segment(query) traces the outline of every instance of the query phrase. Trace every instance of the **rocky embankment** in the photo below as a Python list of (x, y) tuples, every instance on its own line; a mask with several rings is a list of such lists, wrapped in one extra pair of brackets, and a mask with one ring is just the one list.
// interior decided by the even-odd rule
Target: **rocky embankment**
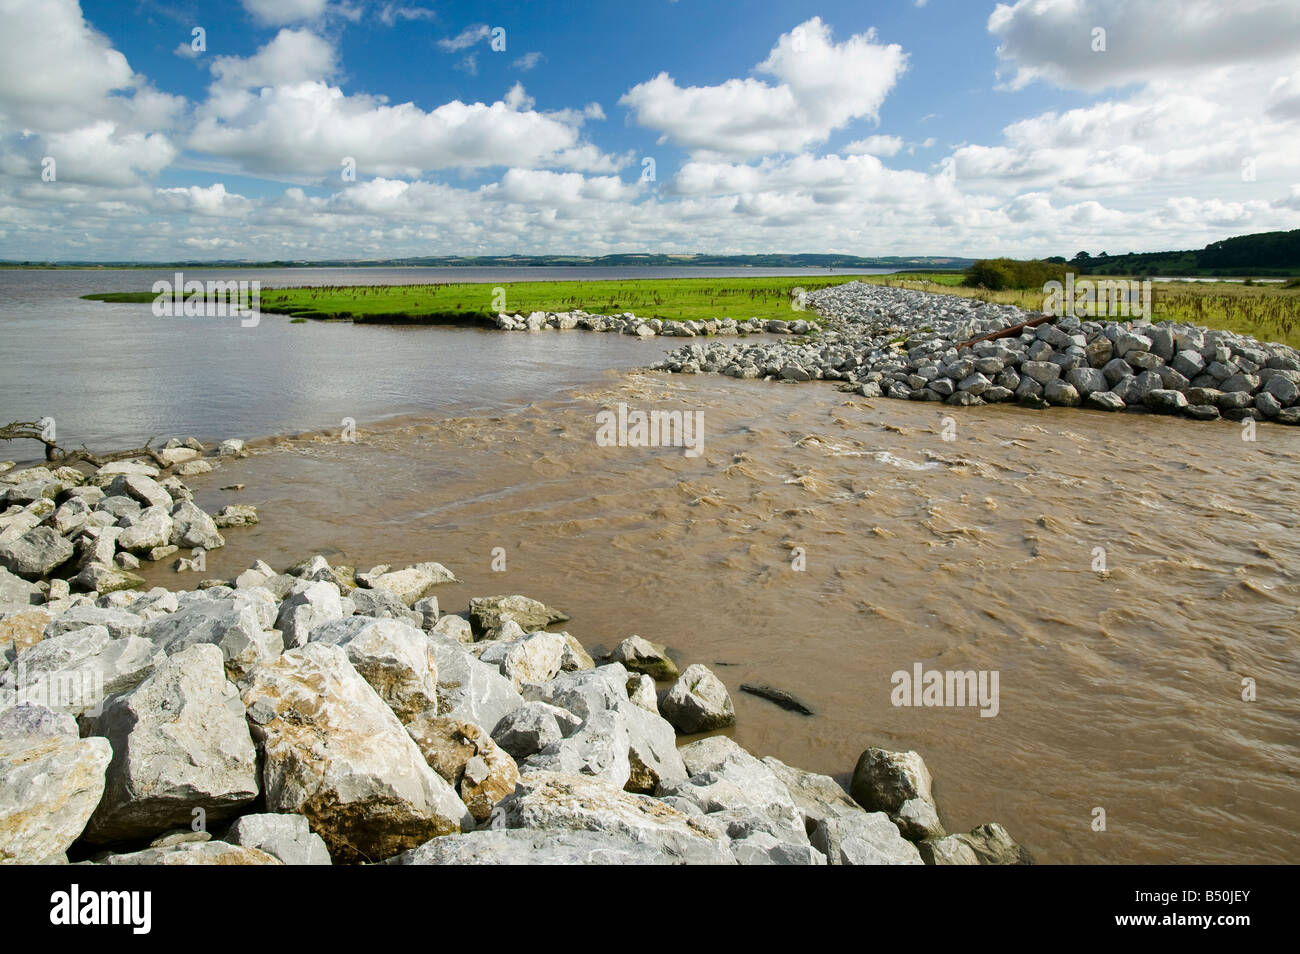
[(803, 318), (787, 321), (778, 319), (766, 320), (755, 318), (740, 321), (730, 318), (678, 321), (655, 318), (643, 319), (631, 313), (609, 316), (591, 314), (576, 310), (569, 312), (533, 312), (527, 315), (499, 314), (494, 321), (498, 329), (511, 331), (578, 330), (626, 334), (644, 338), (659, 336), (690, 338), (700, 336), (743, 336), (762, 333), (804, 335), (815, 327)]
[[(221, 529), (258, 523), (255, 508), (231, 504), (212, 516), (194, 504), (192, 491), (179, 478), (206, 473), (214, 468), (202, 444), (193, 439), (169, 441), (159, 455), (169, 473), (165, 477), (156, 463), (138, 459), (108, 463), (90, 474), (76, 466), (15, 468), (13, 462), (0, 462), (0, 602), (24, 602), (33, 593), (60, 607), (74, 590), (104, 594), (145, 583), (134, 571), (145, 561), (160, 561), (179, 554), (193, 561), (197, 550), (207, 551), (224, 546)], [(243, 441), (229, 439), (209, 455), (216, 459), (245, 455)]]
[(1013, 402), (1035, 408), (1080, 406), (1105, 411), (1140, 410), (1204, 420), (1228, 419), (1300, 424), (1300, 353), (1287, 346), (1229, 332), (1167, 322), (1097, 321), (1063, 317), (965, 348), (967, 342), (999, 332), (1037, 317), (1018, 308), (951, 296), (852, 282), (808, 294), (807, 301), (827, 322), (813, 340), (690, 343), (669, 354), (652, 368), (678, 373), (714, 372), (741, 378), (838, 381), (863, 396), (940, 402), (961, 406)]
[[(71, 474), (11, 473), (0, 478), (9, 508), (0, 519), (24, 544), (5, 553), (55, 552), (0, 574), (0, 863), (192, 864), (475, 863), (738, 864), (995, 864), (1028, 862), (1028, 856), (998, 824), (948, 836), (940, 821), (925, 764), (916, 753), (867, 749), (853, 770), (851, 787), (750, 753), (724, 735), (697, 737), (735, 724), (728, 687), (699, 662), (681, 672), (663, 647), (630, 635), (597, 662), (569, 632), (553, 631), (568, 615), (520, 595), (477, 597), (459, 615), (443, 611), (435, 591), (455, 576), (438, 562), (357, 572), (317, 556), (280, 572), (260, 561), (233, 579), (207, 579), (192, 591), (118, 586), (110, 552), (139, 553), (146, 546), (214, 545), (214, 522), (199, 519), (178, 482), (118, 468), (79, 482)], [(45, 577), (76, 558), (85, 564), (70, 580)]]

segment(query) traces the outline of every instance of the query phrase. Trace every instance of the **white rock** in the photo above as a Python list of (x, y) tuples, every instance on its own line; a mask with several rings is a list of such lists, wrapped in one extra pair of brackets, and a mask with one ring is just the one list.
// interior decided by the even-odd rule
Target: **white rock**
[(473, 826), (469, 812), (445, 780), (432, 770), (391, 710), (350, 664), (342, 648), (312, 641), (256, 668), (242, 696), (264, 756), (263, 789), (269, 811), (302, 813), (326, 842), (336, 862), (378, 861), (419, 845), (433, 837)]
[(509, 679), (501, 675), (498, 668), (477, 659), (458, 641), (431, 632), (427, 637), (429, 648), (434, 654), (438, 679), (438, 710), (440, 715), (454, 716), (481, 726), (494, 726), (508, 713), (523, 704), (524, 700)]
[(503, 640), (494, 641), (483, 650), (479, 657), (481, 661), (498, 666), (501, 673), (512, 681), (517, 690), (526, 683), (541, 683), (549, 681), (561, 672), (568, 646), (566, 640), (559, 634), (537, 631), (509, 641)]
[(708, 668), (699, 663), (689, 667), (660, 701), (659, 708), (664, 717), (679, 731), (687, 734), (711, 731), (736, 724), (734, 706), (725, 686)]
[(726, 843), (714, 829), (650, 797), (626, 792), (588, 776), (543, 772), (523, 774), (514, 793), (502, 801), (493, 812), (489, 824), (492, 829), (530, 829), (548, 832), (587, 831), (622, 836), (650, 848), (674, 864), (729, 864), (735, 862)]
[(297, 814), (253, 814), (241, 816), (233, 823), (222, 840), (248, 848), (259, 849), (273, 856), (285, 865), (331, 865), (331, 859), (324, 840), (312, 832), (307, 818)]
[(285, 648), (296, 648), (306, 643), (312, 630), (330, 621), (342, 619), (344, 615), (340, 591), (334, 582), (314, 580), (300, 580), (293, 585), (288, 595), (280, 606), (274, 626), (282, 631)]
[(474, 642), (472, 628), (469, 622), (462, 617), (453, 615), (446, 615), (437, 620), (432, 626), (427, 628), (427, 632), (449, 638), (463, 644), (470, 644)]
[(108, 741), (97, 738), (79, 739), (74, 720), (37, 706), (21, 705), (0, 711), (0, 864), (39, 864), (64, 853), (80, 836), (104, 791), (104, 773), (113, 753)]
[(227, 680), (221, 651), (214, 645), (200, 643), (170, 657), (133, 690), (110, 699), (102, 714), (86, 724), (88, 734), (102, 736), (112, 742), (114, 757), (108, 769), (105, 794), (88, 827), (86, 838), (101, 843), (133, 838), (193, 822), (199, 808), (209, 821), (219, 820), (258, 797), (254, 747), (235, 687)]
[(425, 634), (409, 623), (397, 620), (354, 616), (335, 620), (317, 627), (311, 631), (311, 641), (341, 647), (355, 669), (404, 723), (424, 712), (437, 712), (437, 666)]
[(389, 863), (403, 865), (599, 865), (606, 866), (647, 865), (665, 865), (673, 863), (672, 856), (622, 833), (587, 831), (550, 831), (519, 829), (479, 830), (439, 837), (394, 858)]
[[(238, 591), (245, 599), (230, 598), (214, 599), (198, 594), (181, 601), (177, 610), (148, 624), (144, 634), (169, 656), (199, 643), (212, 643), (222, 650), (227, 672), (237, 682), (256, 664), (273, 659), (283, 651), (282, 634), (268, 626), (266, 619), (267, 609), (257, 603), (253, 595), (257, 591)], [(275, 612), (273, 602), (269, 612)]]
[(438, 563), (426, 562), (400, 570), (386, 573), (372, 579), (372, 587), (391, 590), (403, 603), (409, 606), (424, 596), (429, 588), (438, 584), (457, 581), (450, 570)]

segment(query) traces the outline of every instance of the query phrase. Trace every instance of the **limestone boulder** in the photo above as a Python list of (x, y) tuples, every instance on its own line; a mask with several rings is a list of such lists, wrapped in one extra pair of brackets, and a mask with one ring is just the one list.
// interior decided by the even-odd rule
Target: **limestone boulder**
[(488, 818), (494, 806), (513, 791), (519, 779), (519, 773), (514, 759), (505, 751), (480, 726), (452, 718), (425, 715), (406, 724), (407, 732), (417, 744), (430, 767), (454, 787), (476, 821), (483, 822)]
[(17, 576), (35, 580), (48, 575), (73, 557), (75, 550), (74, 545), (50, 527), (36, 526), (19, 537), (0, 543), (0, 566)]
[(642, 674), (631, 674), (628, 679), (627, 688), (629, 699), (633, 704), (657, 716), (660, 715), (657, 698), (656, 688), (654, 679), (648, 675)]
[(325, 841), (335, 862), (380, 861), (441, 835), (473, 827), (472, 816), (448, 783), (429, 767), (415, 742), (375, 690), (356, 672), (342, 648), (316, 641), (255, 667), (242, 695), (253, 734), (262, 754), (262, 787), (268, 811), (303, 814)]
[(177, 866), (200, 865), (235, 866), (252, 865), (277, 865), (281, 863), (277, 858), (266, 852), (256, 848), (234, 845), (219, 841), (196, 842), (191, 841), (172, 845), (152, 847), (136, 852), (110, 855), (98, 860), (97, 864), (116, 866), (145, 865), (150, 866)]
[(735, 725), (734, 705), (724, 683), (706, 667), (700, 664), (692, 664), (659, 701), (659, 711), (680, 733), (690, 734), (710, 731)]
[(41, 591), (34, 583), (15, 574), (4, 567), (0, 567), (0, 604), (16, 603), (21, 604), (33, 604), (41, 601)]
[(306, 643), (312, 630), (330, 621), (342, 619), (345, 615), (339, 588), (333, 581), (300, 580), (293, 584), (288, 595), (280, 605), (275, 624), (281, 632), (285, 648), (296, 648)]
[(505, 618), (513, 619), (525, 631), (541, 630), (552, 624), (568, 621), (570, 617), (561, 611), (551, 608), (536, 600), (520, 595), (497, 596), (473, 598), (470, 604), (470, 620), (477, 635), (499, 627)]
[(650, 844), (621, 833), (589, 831), (547, 831), (524, 829), (478, 830), (440, 837), (390, 860), (391, 864), (414, 865), (665, 865), (673, 863), (673, 858)]
[(109, 742), (99, 738), (79, 739), (75, 721), (69, 715), (60, 715), (42, 707), (24, 704), (0, 710), (0, 864), (37, 864), (61, 857), (80, 836), (104, 792), (105, 772), (113, 753)]
[(482, 652), (479, 657), (482, 662), (497, 666), (502, 675), (509, 679), (518, 690), (526, 683), (541, 683), (549, 681), (562, 671), (566, 653), (570, 650), (563, 634), (537, 631), (509, 640), (500, 639), (492, 641)]
[(435, 658), (437, 677), (438, 714), (452, 716), (483, 726), (494, 726), (509, 713), (523, 704), (524, 700), (509, 679), (501, 675), (497, 667), (484, 663), (470, 653), (460, 641), (430, 632), (427, 636), (428, 645)]
[(652, 850), (672, 864), (730, 864), (735, 862), (726, 841), (714, 828), (684, 814), (654, 798), (628, 792), (589, 776), (546, 772), (524, 773), (514, 792), (500, 803), (493, 812), (488, 827), (492, 829), (526, 829), (548, 833), (583, 832), (620, 836)]
[(530, 701), (516, 708), (501, 719), (492, 730), (492, 738), (517, 761), (526, 759), (570, 734), (581, 725), (581, 720), (568, 711), (541, 701)]
[(90, 604), (82, 604), (68, 609), (52, 620), (45, 630), (45, 637), (50, 638), (91, 626), (101, 626), (114, 638), (142, 635), (147, 621), (135, 612), (122, 609), (98, 606)]
[(124, 473), (116, 476), (110, 481), (105, 489), (105, 496), (112, 497), (126, 496), (136, 501), (144, 508), (155, 507), (170, 510), (173, 505), (173, 498), (153, 477), (140, 473)]
[(26, 606), (17, 603), (15, 608), (8, 611), (0, 612), (0, 660), (4, 661), (0, 666), (15, 661), (18, 656), (42, 640), (47, 626), (56, 617), (48, 608), (40, 606)]
[(331, 858), (324, 840), (312, 832), (307, 818), (298, 814), (282, 814), (268, 813), (243, 815), (231, 825), (223, 839), (227, 843), (265, 852), (286, 865), (331, 865)]
[(431, 625), (427, 625), (427, 617), (425, 628), (427, 632), (448, 638), (463, 644), (470, 644), (474, 642), (472, 627), (468, 621), (461, 616), (451, 615), (444, 615)]
[[(425, 629), (426, 618), (418, 609), (419, 604), (427, 600), (418, 600), (416, 608), (408, 608), (393, 591), (384, 588), (370, 589), (359, 587), (349, 594), (356, 607), (356, 614), (362, 616), (396, 619)], [(436, 599), (434, 599), (434, 613), (436, 622)]]
[(170, 544), (184, 548), (193, 548), (200, 547), (208, 551), (224, 546), (225, 542), (212, 517), (198, 507), (193, 502), (186, 500), (176, 505), (170, 514), (172, 522)]
[(282, 635), (268, 625), (266, 604), (246, 595), (239, 597), (207, 598), (199, 594), (180, 603), (176, 611), (150, 622), (143, 634), (167, 654), (172, 655), (194, 645), (209, 642), (222, 650), (228, 675), (235, 681), (242, 679), (255, 665), (278, 657), (283, 650)]
[(191, 825), (197, 816), (209, 822), (221, 820), (258, 797), (255, 751), (236, 688), (227, 680), (221, 651), (215, 646), (201, 643), (167, 658), (135, 689), (110, 699), (99, 716), (85, 723), (85, 733), (108, 739), (114, 749), (104, 796), (87, 829), (86, 840), (103, 843), (139, 838), (171, 827)]
[(863, 753), (854, 770), (850, 789), (853, 799), (867, 811), (884, 811), (910, 841), (918, 841), (929, 838), (939, 838), (946, 834), (939, 820), (931, 789), (933, 780), (920, 755), (913, 751), (891, 752), (873, 747)]
[(82, 590), (107, 593), (144, 586), (146, 582), (143, 577), (120, 568), (95, 561), (91, 561), (85, 564), (73, 579), (73, 583)]
[(350, 616), (331, 621), (312, 630), (310, 640), (342, 648), (352, 665), (404, 723), (425, 712), (437, 713), (437, 666), (425, 634), (409, 622), (360, 616)]
[(581, 721), (578, 726), (527, 759), (529, 769), (574, 772), (601, 778), (632, 791), (651, 792), (662, 782), (685, 778), (686, 769), (676, 749), (675, 731), (665, 719), (632, 703), (626, 690), (630, 674), (618, 663), (560, 675), (546, 684), (526, 687), (526, 697), (565, 710)]
[(9, 693), (20, 693), (28, 700), (71, 715), (98, 714), (109, 695), (131, 690), (152, 673), (165, 657), (149, 640), (134, 635), (113, 639), (103, 626), (89, 626), (45, 639), (21, 655), (0, 679), (0, 688)]
[(631, 672), (646, 674), (656, 681), (676, 680), (680, 674), (676, 665), (668, 656), (664, 647), (650, 642), (637, 635), (633, 635), (621, 641), (609, 655), (609, 661), (620, 663)]
[(118, 547), (135, 554), (144, 554), (156, 548), (168, 546), (172, 535), (172, 522), (168, 509), (161, 507), (150, 507), (142, 511), (140, 516), (123, 529), (118, 538)]
[(426, 562), (373, 577), (370, 582), (373, 588), (389, 590), (405, 605), (409, 607), (424, 596), (430, 588), (438, 584), (457, 581), (453, 573), (444, 566), (435, 562)]
[(918, 847), (926, 863), (933, 864), (1028, 865), (1033, 863), (1031, 853), (1013, 839), (1002, 825), (991, 823), (980, 826), (968, 833), (957, 834), (919, 842)]

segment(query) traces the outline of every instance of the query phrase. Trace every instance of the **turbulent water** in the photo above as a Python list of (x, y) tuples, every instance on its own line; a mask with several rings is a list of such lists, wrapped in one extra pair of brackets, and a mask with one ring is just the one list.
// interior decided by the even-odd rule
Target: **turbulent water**
[[(268, 442), (261, 453), (197, 480), (204, 506), (239, 501), (259, 504), (265, 521), (209, 555), (208, 575), (231, 575), (257, 557), (281, 564), (316, 551), (357, 566), (434, 559), (452, 566), (465, 584), (439, 588), (445, 610), (463, 610), (470, 595), (521, 591), (571, 612), (568, 628), (586, 644), (610, 646), (633, 632), (667, 644), (684, 660), (713, 666), (734, 692), (741, 744), (805, 768), (844, 777), (867, 745), (918, 750), (931, 768), (941, 813), (950, 831), (997, 820), (1047, 862), (1283, 862), (1300, 847), (1298, 606), (1300, 551), (1294, 532), (1300, 443), (1293, 430), (1261, 425), (1255, 442), (1242, 441), (1240, 426), (1062, 410), (1036, 412), (1004, 407), (960, 409), (847, 396), (821, 384), (785, 385), (713, 377), (612, 376), (606, 388), (500, 415), (390, 423), (349, 444), (328, 438)], [(633, 408), (702, 410), (706, 450), (695, 459), (674, 448), (597, 447), (595, 414), (622, 401)], [(988, 719), (975, 708), (895, 707), (890, 675), (918, 663), (926, 669), (999, 672), (1000, 711)], [(799, 696), (816, 714), (805, 718), (735, 690), (742, 682), (769, 683)], [(1257, 684), (1257, 701), (1242, 701), (1243, 678)], [(497, 547), (506, 551), (505, 573), (490, 568)], [(171, 571), (154, 569), (154, 580), (183, 586)], [(802, 548), (807, 569), (793, 570), (795, 547)], [(1106, 831), (1093, 830), (1097, 808), (1105, 810)]]

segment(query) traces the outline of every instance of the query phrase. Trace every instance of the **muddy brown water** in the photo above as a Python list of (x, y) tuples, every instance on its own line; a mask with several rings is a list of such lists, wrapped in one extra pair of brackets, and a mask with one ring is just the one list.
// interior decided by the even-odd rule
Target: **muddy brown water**
[[(1300, 844), (1300, 639), (1296, 480), (1300, 431), (1264, 425), (1246, 442), (1240, 425), (1064, 410), (1034, 412), (1009, 407), (961, 408), (851, 397), (821, 383), (795, 386), (716, 377), (610, 373), (602, 386), (495, 416), (395, 421), (360, 429), (357, 444), (310, 436), (260, 442), (255, 455), (190, 481), (206, 509), (237, 501), (259, 506), (260, 526), (226, 532), (227, 547), (208, 554), (207, 576), (232, 576), (258, 557), (280, 567), (317, 552), (359, 568), (437, 559), (464, 581), (435, 591), (446, 611), (464, 611), (472, 594), (524, 593), (570, 612), (567, 628), (588, 646), (611, 646), (632, 632), (668, 645), (683, 664), (703, 661), (729, 685), (738, 711), (734, 737), (751, 751), (845, 780), (867, 745), (920, 751), (932, 771), (941, 817), (951, 832), (1000, 821), (1043, 862), (1293, 862)], [(595, 413), (623, 401), (631, 407), (703, 411), (705, 452), (693, 460), (676, 448), (597, 447)], [(891, 675), (923, 669), (999, 672), (999, 713), (981, 718), (978, 707), (895, 707)], [(804, 717), (738, 691), (741, 682), (768, 683), (793, 693), (816, 713)], [(183, 588), (192, 579), (155, 565), (150, 581)], [(490, 568), (497, 547), (505, 550), (506, 572)], [(1241, 698), (1246, 678), (1257, 686), (1254, 702)], [(1096, 809), (1104, 809), (1106, 831), (1095, 831)], [(801, 547), (807, 569), (792, 568)]]

